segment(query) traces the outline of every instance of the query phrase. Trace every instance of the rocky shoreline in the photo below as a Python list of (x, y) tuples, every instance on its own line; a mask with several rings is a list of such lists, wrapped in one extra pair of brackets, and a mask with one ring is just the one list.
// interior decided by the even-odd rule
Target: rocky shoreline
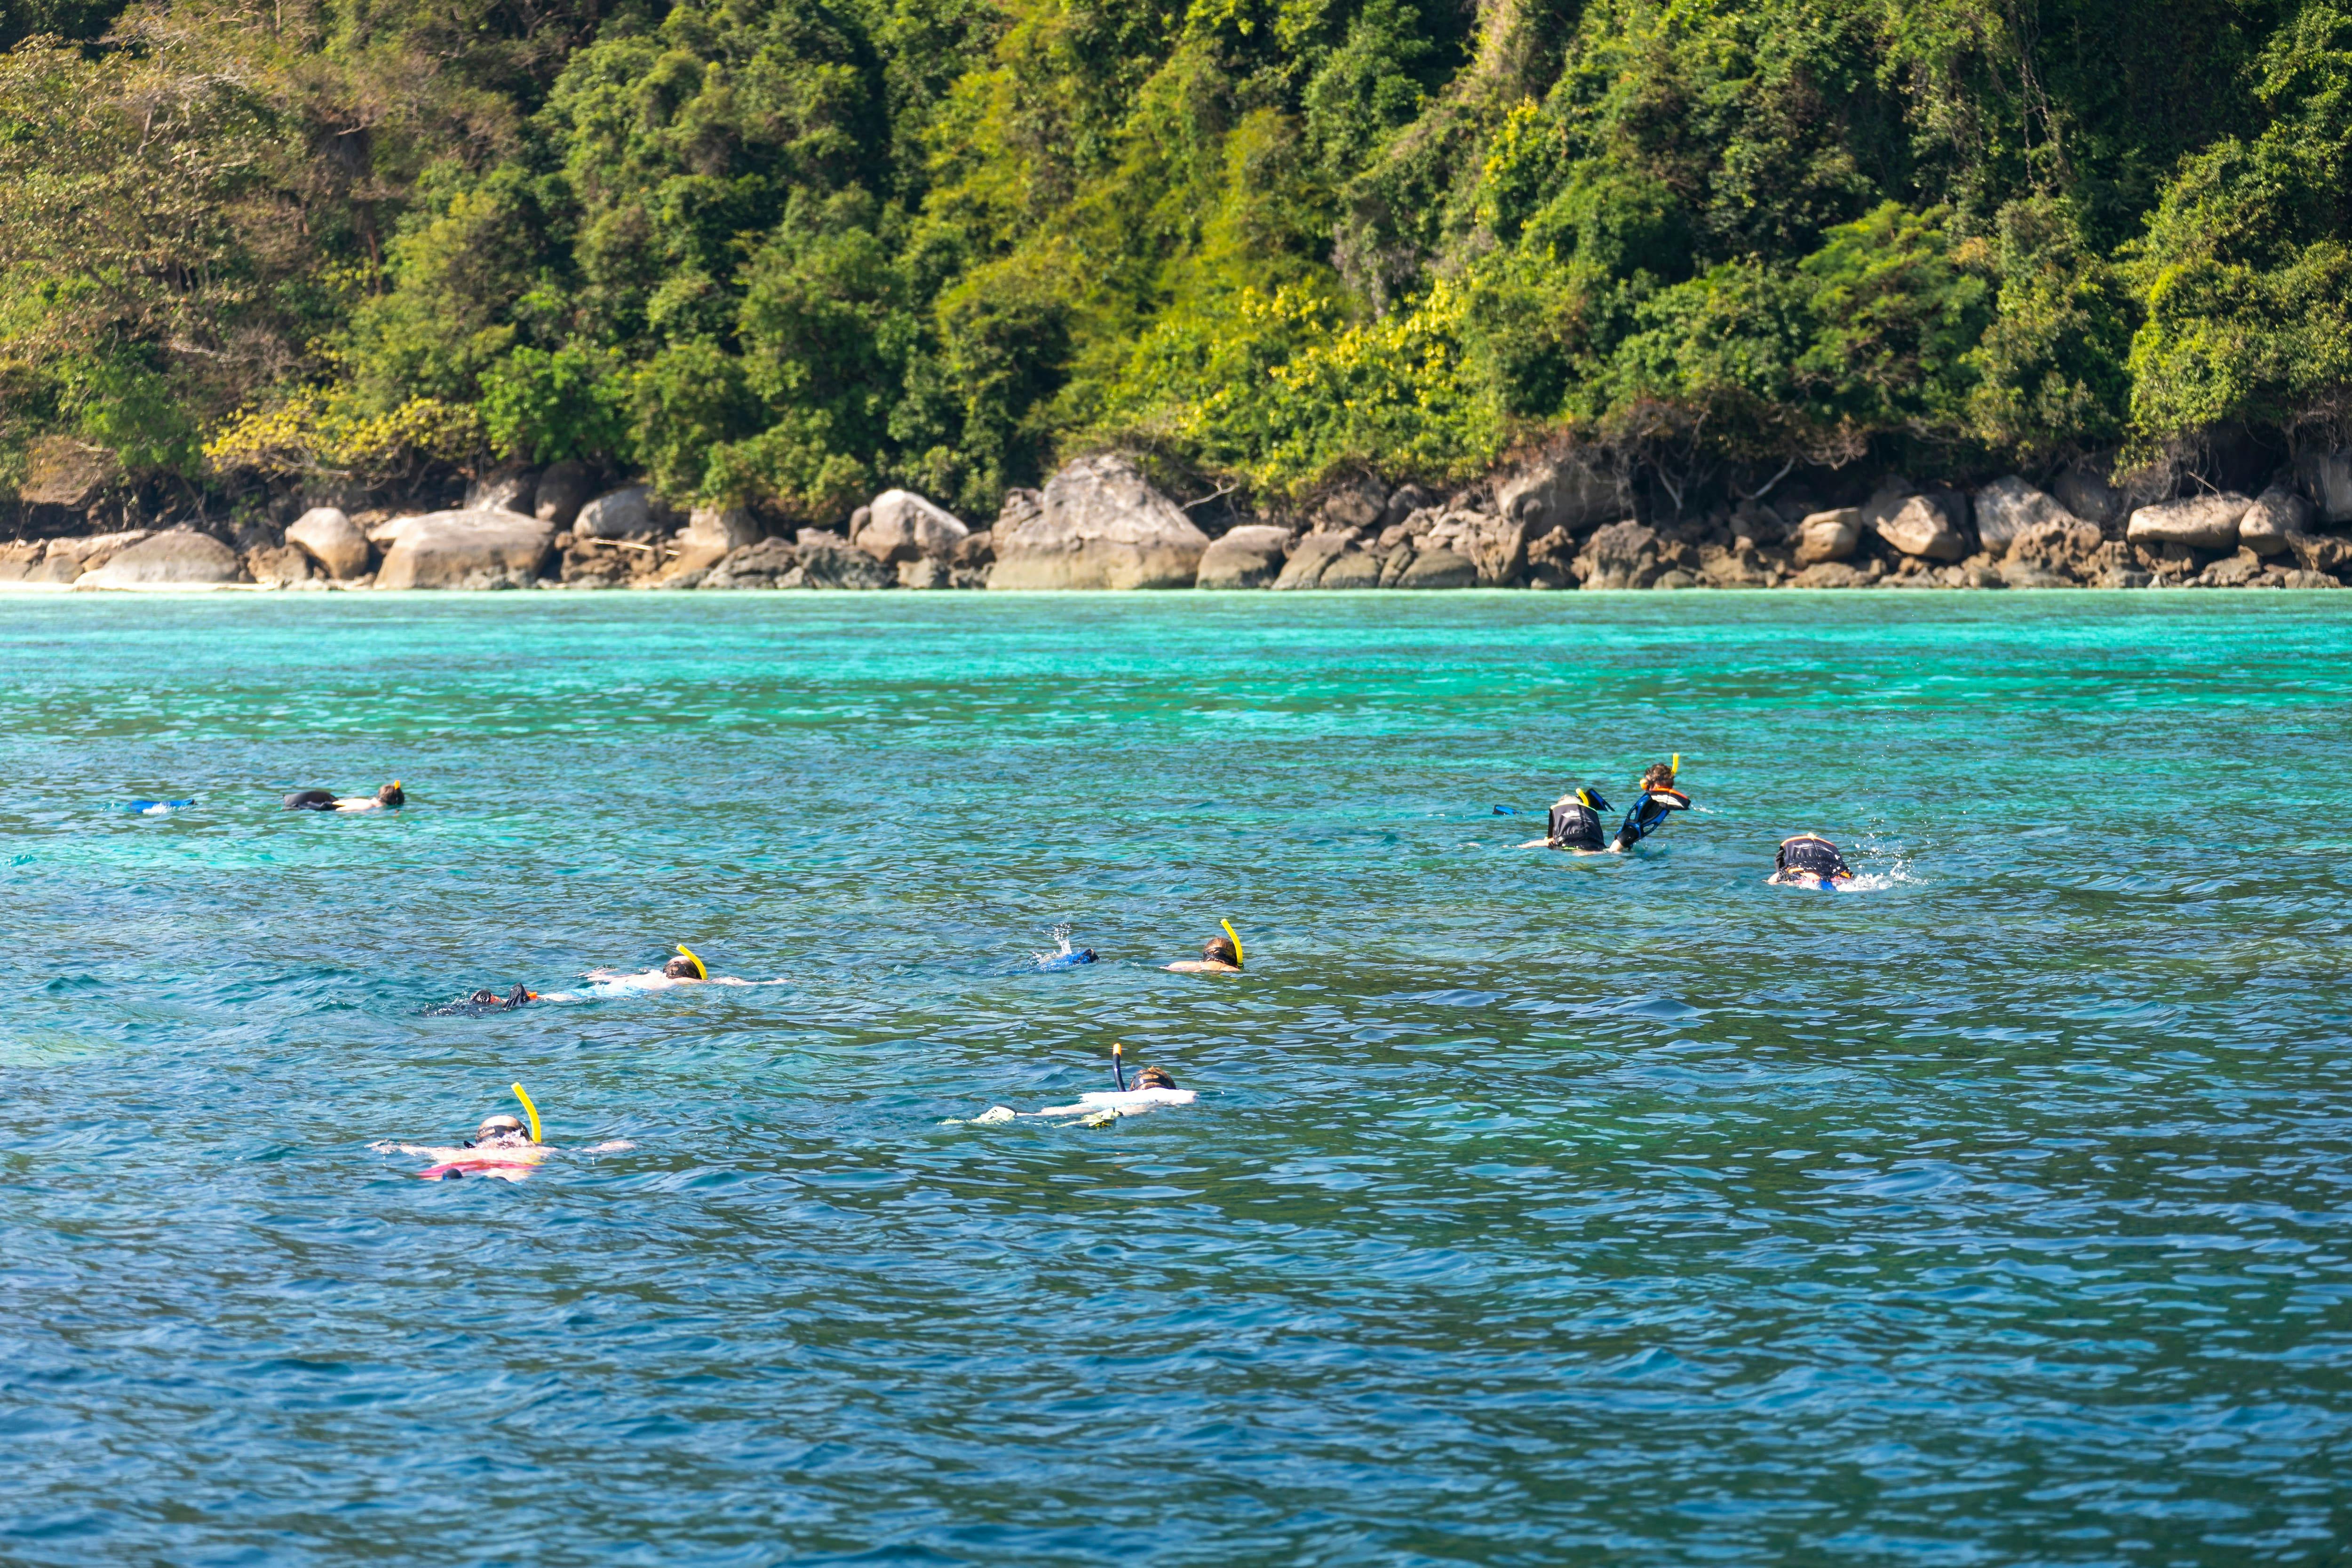
[(468, 484), (459, 504), (435, 510), (312, 507), (282, 527), (262, 522), (54, 533), (0, 544), (0, 590), (238, 589), (1088, 590), (1652, 589), (2341, 588), (2351, 572), (2352, 449), (2308, 454), (2254, 489), (2153, 495), (2119, 490), (2093, 466), (2067, 467), (2037, 485), (2012, 474), (1970, 490), (1880, 476), (1867, 488), (1847, 476), (1843, 496), (1769, 484), (1720, 506), (1670, 508), (1575, 454), (1530, 460), (1445, 498), (1364, 477), (1328, 493), (1304, 517), (1279, 522), (1224, 513), (1204, 525), (1116, 453), (1075, 460), (1037, 490), (1011, 491), (993, 522), (978, 529), (918, 494), (887, 490), (835, 528), (772, 535), (750, 510), (706, 508), (680, 517), (643, 485), (605, 489), (579, 464), (498, 470)]

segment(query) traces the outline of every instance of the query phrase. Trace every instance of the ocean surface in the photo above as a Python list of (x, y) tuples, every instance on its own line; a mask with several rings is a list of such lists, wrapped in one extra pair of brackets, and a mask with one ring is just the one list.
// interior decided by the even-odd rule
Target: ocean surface
[[(20, 598), (0, 601), (0, 1563), (2343, 1563), (2352, 1534), (2352, 594), (524, 595)], [(1517, 850), (1563, 789), (1597, 785), (1623, 809), (1641, 767), (1677, 752), (1697, 808), (1627, 857)], [(417, 1179), (431, 1160), (372, 1145), (456, 1145), (525, 1083), (556, 1149), (527, 1181)], [(424, 1013), (479, 986), (574, 991), (584, 970), (655, 967), (682, 942), (751, 987), (685, 987), (468, 1018)], [(1104, 1126), (970, 1120), (1111, 1089), (1114, 1040), (1201, 1098)], [(1765, 885), (1777, 841), (1805, 830), (1843, 845), (1864, 890), (1822, 894)], [(381, 817), (281, 811), (298, 787), (362, 793), (397, 777), (411, 803)], [(1243, 976), (1170, 974), (1229, 917), (1246, 943)], [(1102, 962), (1041, 973), (1058, 925)]]

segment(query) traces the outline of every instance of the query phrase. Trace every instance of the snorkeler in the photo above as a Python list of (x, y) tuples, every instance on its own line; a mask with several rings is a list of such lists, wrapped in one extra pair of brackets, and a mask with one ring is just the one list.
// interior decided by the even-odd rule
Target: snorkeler
[(1564, 796), (1550, 808), (1546, 838), (1523, 842), (1519, 847), (1543, 847), (1580, 853), (1601, 852), (1605, 847), (1600, 813), (1614, 810), (1597, 789), (1581, 789)]
[(373, 796), (338, 797), (330, 790), (315, 789), (297, 791), (284, 797), (281, 809), (356, 813), (400, 809), (404, 803), (404, 796), (400, 780), (380, 787)]
[(682, 985), (742, 986), (784, 984), (783, 980), (751, 981), (733, 977), (711, 976), (702, 958), (680, 944), (675, 956), (658, 968), (630, 974), (602, 967), (587, 972), (583, 977), (591, 983), (586, 992), (552, 992), (537, 998), (551, 1002), (572, 1002), (592, 997), (604, 998), (661, 990)]
[(1070, 939), (1071, 926), (1064, 923), (1051, 928), (1050, 935), (1057, 942), (1057, 952), (1034, 954), (1036, 967), (1041, 969), (1061, 969), (1098, 962), (1097, 954), (1090, 947), (1074, 947)]
[(1640, 782), (1642, 797), (1627, 813), (1611, 848), (1621, 852), (1662, 828), (1672, 813), (1691, 809), (1690, 797), (1675, 787), (1680, 760), (1677, 753), (1672, 763), (1654, 765), (1645, 771)]
[[(1122, 1045), (1114, 1043), (1113, 1059), (1118, 1091), (1083, 1093), (1076, 1103), (1046, 1107), (1025, 1114), (1039, 1118), (1079, 1118), (1081, 1125), (1092, 1127), (1110, 1124), (1124, 1116), (1139, 1115), (1160, 1107), (1195, 1103), (1197, 1092), (1179, 1088), (1171, 1072), (1156, 1066), (1143, 1067), (1131, 1085), (1123, 1078)], [(1015, 1120), (1024, 1113), (998, 1104), (971, 1120), (973, 1125), (999, 1124)]]
[(478, 1016), (491, 1012), (515, 1010), (540, 998), (519, 983), (505, 998), (488, 988), (479, 988), (465, 998), (425, 1009), (421, 1017)]
[(1244, 967), (1244, 954), (1241, 942), (1229, 920), (1222, 922), (1224, 936), (1210, 938), (1204, 945), (1202, 957), (1198, 960), (1178, 961), (1165, 967), (1172, 972), (1241, 973)]
[(1805, 833), (1784, 840), (1776, 852), (1774, 874), (1769, 879), (1769, 883), (1823, 888), (1854, 878), (1836, 846), (1818, 834)]
[[(531, 1120), (527, 1133), (521, 1121), (511, 1114), (493, 1114), (480, 1124), (474, 1138), (456, 1146), (435, 1146), (380, 1142), (369, 1146), (375, 1152), (424, 1155), (436, 1163), (418, 1176), (424, 1179), (457, 1179), (469, 1174), (512, 1181), (521, 1181), (556, 1148), (541, 1143), (539, 1113), (519, 1082), (511, 1088)], [(626, 1140), (613, 1140), (575, 1152), (588, 1154), (616, 1152), (635, 1147)]]

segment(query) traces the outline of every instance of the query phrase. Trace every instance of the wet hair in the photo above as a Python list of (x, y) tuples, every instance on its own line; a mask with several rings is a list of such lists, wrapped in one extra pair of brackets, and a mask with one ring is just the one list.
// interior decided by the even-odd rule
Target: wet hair
[(1133, 1090), (1155, 1089), (1174, 1089), (1178, 1086), (1171, 1074), (1164, 1069), (1155, 1066), (1147, 1066), (1139, 1071), (1133, 1083)]
[(1239, 967), (1239, 956), (1232, 940), (1225, 936), (1220, 936), (1210, 939), (1204, 944), (1202, 958)]
[(1656, 764), (1651, 766), (1642, 777), (1640, 787), (1645, 790), (1675, 788), (1675, 773), (1669, 764)]
[(665, 977), (676, 979), (699, 979), (703, 977), (698, 971), (693, 960), (682, 955), (669, 959), (661, 971)]
[(377, 804), (387, 807), (399, 807), (404, 804), (404, 792), (397, 782), (381, 786), (376, 794)]
[(478, 1142), (485, 1142), (509, 1134), (523, 1135), (526, 1130), (520, 1120), (513, 1115), (502, 1113), (485, 1118), (478, 1129), (476, 1138)]

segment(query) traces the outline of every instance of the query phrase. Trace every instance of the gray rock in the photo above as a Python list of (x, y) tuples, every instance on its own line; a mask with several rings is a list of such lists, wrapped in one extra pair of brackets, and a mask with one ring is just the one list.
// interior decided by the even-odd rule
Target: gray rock
[(868, 518), (861, 528), (853, 517), (852, 542), (881, 562), (897, 563), (923, 559), (948, 561), (971, 531), (962, 521), (921, 496), (904, 489), (890, 489), (875, 497), (866, 511)]
[(523, 464), (505, 464), (467, 483), (462, 509), (469, 511), (509, 511), (533, 517), (538, 469)]
[(954, 586), (954, 570), (947, 560), (934, 557), (924, 556), (897, 563), (895, 570), (900, 588), (917, 590), (946, 590)]
[(313, 581), (312, 561), (299, 547), (290, 544), (260, 548), (247, 552), (242, 559), (246, 572), (255, 583), (274, 587), (285, 587)]
[(1234, 528), (1210, 545), (1202, 556), (1196, 577), (1196, 586), (1202, 589), (1227, 590), (1264, 588), (1275, 582), (1283, 572), (1290, 537), (1287, 529), (1271, 525), (1247, 525)]
[(2299, 569), (2332, 575), (2352, 566), (2352, 540), (2339, 536), (2296, 533), (2288, 536), (2287, 543)]
[(555, 531), (551, 525), (505, 509), (446, 511), (406, 518), (377, 576), (376, 587), (387, 590), (489, 589), (524, 586), (534, 582), (551, 550)]
[(1540, 535), (1559, 527), (1577, 534), (1625, 517), (1629, 500), (1622, 485), (1612, 476), (1601, 473), (1578, 457), (1569, 456), (1535, 464), (1503, 482), (1496, 492), (1495, 510), (1500, 516), (1520, 523), (1532, 535)]
[(1985, 550), (1997, 559), (2006, 554), (2014, 539), (2026, 529), (2045, 524), (2073, 524), (2081, 520), (2053, 497), (2032, 486), (2015, 475), (1993, 481), (1974, 496), (1976, 530)]
[(539, 520), (547, 522), (559, 530), (571, 529), (583, 507), (594, 497), (595, 475), (585, 464), (567, 459), (551, 465), (541, 476), (534, 495), (533, 512)]
[(1391, 498), (1385, 487), (1370, 478), (1360, 477), (1347, 483), (1323, 498), (1315, 510), (1317, 530), (1339, 533), (1381, 527)]
[(1839, 561), (1822, 560), (1809, 566), (1790, 580), (1790, 586), (1807, 589), (1848, 589), (1866, 587), (1875, 580), (1875, 576)]
[(2294, 590), (2339, 590), (2345, 585), (2336, 578), (2325, 573), (2297, 568), (2285, 571), (2284, 587)]
[(239, 581), (244, 576), (242, 564), (234, 549), (210, 535), (183, 528), (151, 536), (116, 552), (103, 565), (77, 579), (78, 585), (100, 588), (151, 586), (206, 586)]
[(2002, 562), (1999, 569), (2001, 579), (2008, 587), (2021, 589), (2070, 588), (2075, 586), (2074, 580), (2032, 560), (2010, 559)]
[(1352, 546), (1352, 536), (1344, 532), (1318, 531), (1305, 535), (1292, 550), (1272, 587), (1283, 591), (1316, 588), (1328, 567)]
[(1450, 511), (1442, 515), (1423, 540), (1423, 548), (1447, 550), (1472, 561), (1477, 570), (1479, 584), (1486, 586), (1514, 586), (1525, 574), (1528, 558), (1528, 524), (1522, 520), (1478, 511)]
[(1906, 556), (1954, 563), (1969, 553), (1965, 539), (1927, 496), (1914, 495), (1879, 498), (1864, 509), (1864, 518), (1882, 539)]
[(2308, 532), (2315, 513), (2311, 503), (2284, 485), (2274, 483), (2261, 494), (2239, 523), (2240, 545), (2264, 558), (2287, 552), (2291, 536)]
[(2150, 587), (2156, 579), (2148, 572), (2118, 566), (2107, 569), (2096, 580), (2095, 586), (2108, 590), (2123, 590), (2144, 589)]
[(2126, 508), (2126, 497), (2099, 471), (2078, 465), (2061, 471), (2051, 482), (2051, 494), (2067, 512), (2104, 530), (2121, 519)]
[(605, 539), (632, 537), (650, 530), (654, 525), (650, 491), (643, 486), (627, 487), (600, 496), (581, 507), (570, 529), (577, 538)]
[(1379, 558), (1360, 548), (1349, 548), (1331, 560), (1323, 570), (1315, 587), (1333, 591), (1379, 589), (1382, 580), (1382, 563)]
[(798, 555), (793, 544), (779, 538), (764, 538), (739, 548), (703, 578), (700, 586), (705, 589), (772, 589), (780, 586), (780, 580), (796, 571), (799, 564)]
[(2130, 543), (2147, 549), (2170, 544), (2208, 550), (2234, 550), (2239, 543), (2239, 523), (2254, 504), (2251, 497), (2226, 492), (2161, 503), (2132, 512), (2126, 535)]
[(309, 510), (286, 530), (287, 543), (299, 548), (331, 578), (351, 580), (366, 570), (372, 553), (368, 539), (340, 507), (318, 507)]
[(1848, 507), (1818, 512), (1804, 517), (1795, 532), (1793, 552), (1796, 562), (1806, 566), (1841, 560), (1852, 555), (1860, 541), (1862, 516), (1858, 508)]
[(2327, 452), (2311, 448), (2298, 455), (2294, 470), (2304, 490), (2314, 502), (2321, 519), (2331, 525), (2352, 521), (2352, 446)]
[(761, 536), (761, 527), (749, 510), (739, 507), (697, 507), (690, 513), (688, 526), (679, 535), (679, 543), (690, 548), (719, 549), (722, 557), (758, 540)]
[(43, 564), (50, 568), (49, 580), (71, 581), (82, 572), (97, 570), (123, 550), (154, 536), (150, 530), (136, 529), (111, 532), (94, 536), (52, 538), (47, 543)]
[(838, 536), (805, 529), (801, 531), (797, 549), (803, 586), (813, 589), (869, 591), (894, 588), (898, 580), (896, 570), (841, 540)]
[(1038, 516), (993, 529), (997, 561), (990, 580), (991, 590), (1134, 589), (1191, 587), (1210, 540), (1174, 504), (1150, 486), (1130, 461), (1114, 454), (1075, 461), (1056, 475), (1045, 488)]
[(1435, 498), (1417, 484), (1409, 483), (1401, 486), (1390, 496), (1381, 519), (1381, 527), (1392, 526), (1402, 522), (1415, 512), (1434, 506)]
[(1700, 579), (1690, 573), (1678, 569), (1671, 569), (1662, 572), (1651, 585), (1654, 590), (1674, 591), (1697, 588), (1701, 585)]

